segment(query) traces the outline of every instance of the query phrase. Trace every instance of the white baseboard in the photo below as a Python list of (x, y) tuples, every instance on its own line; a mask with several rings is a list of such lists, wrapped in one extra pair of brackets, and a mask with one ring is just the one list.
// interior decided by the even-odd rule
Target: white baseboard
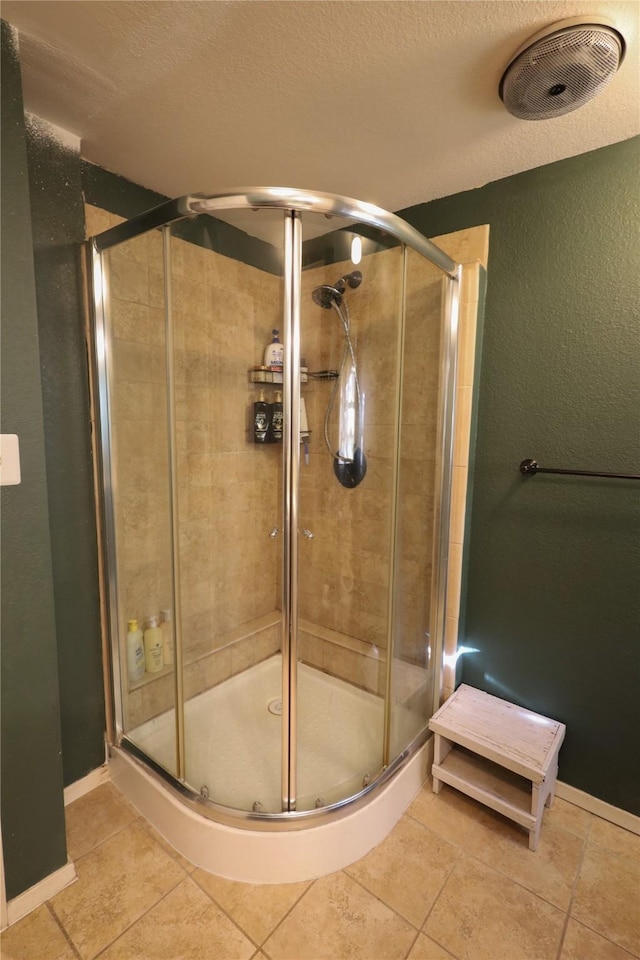
[(0, 829), (0, 931), (4, 930), (8, 926), (6, 894), (3, 851), (2, 848), (2, 835)]
[(64, 789), (64, 805), (66, 806), (88, 793), (110, 779), (108, 764), (104, 765), (92, 771), (84, 777), (74, 782)]
[(557, 781), (556, 796), (631, 832), (640, 835), (640, 817), (610, 804), (565, 783)]
[(72, 862), (68, 862), (65, 866), (50, 874), (11, 900), (7, 904), (7, 921), (10, 926), (50, 899), (77, 879), (75, 867)]

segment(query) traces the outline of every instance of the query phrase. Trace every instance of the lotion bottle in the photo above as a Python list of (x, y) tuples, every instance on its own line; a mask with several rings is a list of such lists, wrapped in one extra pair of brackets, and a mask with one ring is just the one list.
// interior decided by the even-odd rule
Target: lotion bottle
[(283, 365), (284, 348), (279, 339), (279, 331), (275, 328), (272, 332), (273, 336), (272, 342), (266, 347), (264, 358), (264, 365), (272, 370), (282, 371)]
[(127, 666), (129, 681), (134, 682), (141, 680), (144, 675), (145, 669), (145, 661), (143, 637), (143, 632), (139, 627), (137, 619), (132, 619), (128, 621), (128, 630), (126, 638)]
[(149, 619), (147, 628), (144, 632), (144, 648), (146, 669), (148, 673), (154, 673), (160, 671), (163, 666), (163, 642), (162, 631), (158, 624), (158, 618), (154, 616)]

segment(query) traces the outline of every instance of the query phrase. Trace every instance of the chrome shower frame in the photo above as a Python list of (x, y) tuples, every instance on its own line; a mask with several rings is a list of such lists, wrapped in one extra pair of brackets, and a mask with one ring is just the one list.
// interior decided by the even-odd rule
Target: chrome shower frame
[[(437, 483), (440, 508), (434, 547), (439, 563), (432, 590), (433, 600), (431, 634), (436, 636), (435, 660), (440, 666), (432, 703), (432, 713), (440, 704), (443, 685), (443, 654), (449, 534), (450, 497), (453, 460), (453, 440), (461, 267), (437, 246), (399, 217), (374, 205), (328, 193), (315, 193), (293, 188), (251, 187), (214, 194), (194, 194), (171, 200), (87, 240), (87, 279), (91, 289), (95, 411), (101, 442), (100, 466), (103, 498), (99, 518), (106, 570), (103, 586), (109, 633), (115, 721), (107, 739), (145, 762), (148, 768), (200, 813), (224, 824), (258, 830), (295, 830), (332, 820), (353, 810), (384, 785), (410, 759), (429, 737), (426, 726), (396, 758), (389, 758), (389, 696), (385, 706), (385, 758), (381, 773), (355, 795), (318, 809), (296, 812), (295, 780), (297, 679), (297, 539), (300, 460), (299, 437), (301, 272), (302, 268), (302, 232), (300, 215), (306, 212), (347, 220), (377, 228), (422, 255), (446, 276), (445, 335), (441, 360), (443, 388), (441, 397), (440, 472)], [(112, 247), (153, 229), (164, 228), (165, 266), (168, 262), (168, 228), (172, 223), (201, 214), (266, 208), (283, 210), (285, 263), (283, 324), (285, 352), (283, 398), (290, 415), (285, 430), (290, 442), (285, 443), (283, 533), (284, 546), (282, 659), (283, 663), (283, 722), (282, 813), (261, 813), (231, 809), (195, 793), (185, 782), (182, 678), (176, 680), (176, 777), (163, 769), (128, 740), (123, 729), (117, 622), (117, 579), (115, 563), (115, 490), (112, 471), (112, 445), (110, 411), (109, 362), (106, 349), (106, 328), (109, 310), (108, 266), (101, 255)], [(177, 494), (173, 459), (171, 499), (174, 575), (177, 571)], [(169, 270), (165, 280), (165, 317), (167, 344), (171, 343), (172, 311)], [(169, 450), (176, 450), (175, 418), (169, 413)], [(387, 661), (387, 693), (389, 689), (393, 656), (389, 646)], [(181, 646), (176, 615), (176, 662)], [(174, 610), (179, 611), (179, 596), (174, 596)]]

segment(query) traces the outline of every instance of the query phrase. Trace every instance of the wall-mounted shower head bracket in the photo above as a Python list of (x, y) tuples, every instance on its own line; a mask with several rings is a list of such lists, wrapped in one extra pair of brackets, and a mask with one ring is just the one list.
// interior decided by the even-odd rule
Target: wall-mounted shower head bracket
[(366, 457), (359, 446), (355, 450), (353, 460), (342, 459), (338, 453), (334, 456), (334, 472), (340, 484), (347, 488), (354, 488), (359, 485), (366, 475), (367, 467)]

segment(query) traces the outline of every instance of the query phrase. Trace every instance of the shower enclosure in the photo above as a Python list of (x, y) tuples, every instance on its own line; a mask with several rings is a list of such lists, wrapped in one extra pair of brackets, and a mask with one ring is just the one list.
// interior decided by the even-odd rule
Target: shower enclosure
[[(194, 195), (172, 201), (97, 235), (89, 241), (95, 332), (95, 389), (100, 441), (104, 559), (113, 684), (113, 742), (143, 761), (199, 811), (224, 823), (274, 828), (317, 823), (376, 793), (426, 740), (428, 721), (439, 701), (445, 602), (459, 271), (457, 264), (400, 218), (358, 200), (283, 188), (258, 188), (219, 195)], [(151, 616), (161, 619), (163, 658), (136, 670), (132, 619), (145, 629)], [(275, 329), (284, 347), (283, 366), (265, 369), (264, 353)]]

